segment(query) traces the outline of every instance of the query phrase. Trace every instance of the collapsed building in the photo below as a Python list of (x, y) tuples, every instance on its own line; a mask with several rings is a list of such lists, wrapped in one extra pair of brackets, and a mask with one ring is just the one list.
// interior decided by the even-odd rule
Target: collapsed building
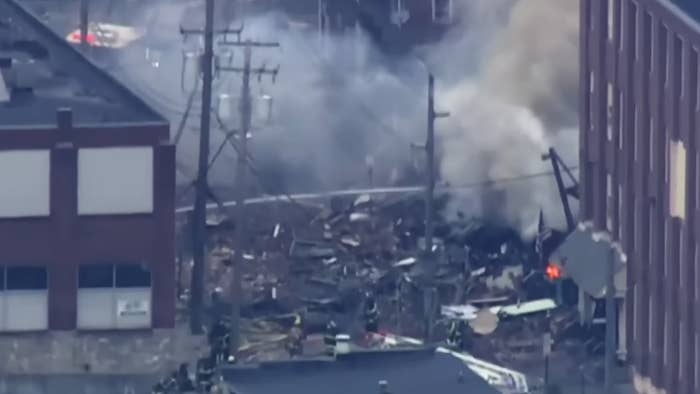
[[(522, 239), (521, 235), (509, 226), (463, 215), (451, 220), (438, 214), (433, 251), (438, 263), (433, 284), (437, 290), (438, 302), (432, 321), (427, 317), (424, 290), (426, 285), (424, 249), (424, 202), (417, 195), (393, 196), (377, 194), (325, 199), (268, 202), (264, 205), (251, 204), (242, 270), (244, 294), (241, 307), (245, 341), (239, 352), (240, 361), (248, 363), (267, 362), (289, 358), (284, 343), (296, 316), (302, 314), (307, 338), (305, 358), (324, 354), (321, 339), (328, 321), (333, 320), (355, 341), (370, 349), (381, 345), (366, 342), (361, 315), (364, 294), (370, 292), (376, 296), (381, 311), (379, 331), (422, 339), (430, 331), (428, 342), (444, 342), (450, 321), (464, 321), (469, 327), (469, 356), (494, 367), (526, 368), (532, 375), (532, 361), (542, 358), (543, 332), (550, 331), (561, 354), (573, 351), (583, 364), (592, 354), (600, 354), (602, 338), (595, 338), (584, 346), (579, 340), (582, 334), (575, 308), (577, 294), (557, 300), (557, 286), (546, 277), (541, 255), (534, 250), (537, 242)], [(218, 288), (225, 301), (229, 303), (230, 267), (235, 247), (232, 241), (236, 223), (224, 210), (209, 217), (210, 247), (208, 290), (213, 293)], [(184, 308), (186, 304), (189, 265), (188, 250), (181, 250), (180, 275)], [(564, 239), (564, 233), (549, 230), (539, 243), (547, 255)], [(438, 201), (438, 211), (443, 209), (449, 197), (443, 195)], [(187, 219), (181, 221), (183, 239), (187, 239)], [(597, 364), (593, 362), (591, 373), (597, 373)]]

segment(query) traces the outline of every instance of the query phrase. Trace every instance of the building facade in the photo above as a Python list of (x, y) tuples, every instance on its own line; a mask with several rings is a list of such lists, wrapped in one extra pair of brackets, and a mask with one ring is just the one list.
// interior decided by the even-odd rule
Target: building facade
[(697, 130), (700, 125), (699, 71), (700, 25), (678, 0), (678, 5), (662, 0), (582, 0), (580, 12), (580, 152), (582, 195), (581, 220), (593, 222), (597, 230), (606, 229), (621, 244), (628, 257), (626, 300), (632, 300), (631, 307), (626, 308), (627, 344), (633, 364), (635, 387), (639, 393), (700, 393), (700, 301), (698, 255), (699, 183)]
[(174, 240), (175, 149), (170, 143), (168, 123), (137, 97), (93, 64), (13, 0), (0, 1), (0, 332), (60, 330), (99, 330), (169, 328), (174, 326), (175, 305)]
[(263, 12), (273, 9), (283, 11), (293, 20), (317, 28), (322, 35), (343, 33), (360, 27), (384, 51), (395, 53), (406, 53), (418, 45), (437, 41), (458, 18), (461, 6), (465, 4), (465, 0), (358, 0), (354, 1), (340, 0), (297, 0), (292, 2), (281, 0), (273, 0), (266, 2), (251, 3), (246, 8)]

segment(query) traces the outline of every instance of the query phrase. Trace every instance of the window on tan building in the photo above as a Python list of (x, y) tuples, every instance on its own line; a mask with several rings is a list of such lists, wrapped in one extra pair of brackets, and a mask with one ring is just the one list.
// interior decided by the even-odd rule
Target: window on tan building
[(672, 217), (683, 219), (685, 218), (686, 210), (686, 165), (687, 167), (686, 149), (681, 141), (670, 141), (668, 156), (669, 162), (669, 183), (670, 213)]

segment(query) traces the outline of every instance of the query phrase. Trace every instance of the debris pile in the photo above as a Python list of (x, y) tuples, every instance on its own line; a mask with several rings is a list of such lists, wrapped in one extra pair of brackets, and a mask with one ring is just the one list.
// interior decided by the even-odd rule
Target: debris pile
[[(555, 309), (552, 284), (544, 278), (540, 262), (531, 244), (523, 241), (517, 231), (506, 226), (460, 215), (454, 221), (437, 214), (432, 253), (425, 252), (424, 202), (415, 196), (396, 198), (362, 195), (356, 198), (333, 197), (327, 204), (308, 205), (292, 202), (249, 206), (242, 275), (243, 283), (242, 314), (246, 322), (243, 358), (247, 360), (267, 359), (285, 356), (277, 345), (288, 332), (296, 316), (303, 315), (303, 331), (308, 341), (317, 341), (322, 335), (328, 321), (334, 320), (340, 329), (354, 337), (364, 333), (361, 315), (367, 293), (375, 297), (380, 313), (378, 329), (408, 336), (422, 337), (426, 331), (426, 285), (435, 289), (440, 307), (435, 315), (432, 341), (439, 341), (446, 336), (449, 323), (456, 320), (464, 321), (471, 338), (486, 338), (469, 345), (474, 352), (491, 354), (491, 359), (512, 358), (517, 354), (541, 353), (541, 330), (547, 313)], [(234, 217), (222, 214), (219, 219), (210, 220), (210, 249), (207, 284), (207, 290), (222, 289), (223, 302), (230, 302), (231, 263), (235, 248), (233, 235), (237, 224)], [(182, 289), (187, 287), (189, 264), (184, 264), (180, 274)], [(530, 338), (530, 343), (518, 342), (520, 337)], [(438, 211), (447, 201), (438, 199)], [(186, 251), (182, 253), (183, 261), (187, 259)], [(430, 279), (426, 272), (435, 272)]]

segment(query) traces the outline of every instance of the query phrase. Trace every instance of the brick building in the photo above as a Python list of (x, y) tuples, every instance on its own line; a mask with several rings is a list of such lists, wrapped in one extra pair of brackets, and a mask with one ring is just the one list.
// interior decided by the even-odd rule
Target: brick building
[(700, 83), (699, 79), (700, 29), (697, 1), (627, 0), (592, 1), (581, 0), (580, 144), (581, 154), (582, 220), (593, 222), (597, 229), (606, 229), (621, 243), (628, 257), (626, 298), (632, 305), (626, 309), (627, 343), (634, 369), (635, 387), (639, 393), (700, 393), (700, 301), (698, 255), (699, 185), (697, 128), (700, 124)]
[(281, 10), (287, 14), (294, 20), (316, 27), (324, 33), (331, 34), (353, 29), (357, 26), (362, 28), (384, 50), (390, 52), (406, 52), (418, 45), (438, 40), (446, 31), (448, 27), (457, 21), (458, 9), (467, 0), (360, 0), (356, 1), (338, 0), (297, 0), (292, 2), (283, 0), (270, 0), (248, 3), (250, 9), (264, 12), (272, 9)]
[(169, 142), (169, 128), (167, 122), (127, 89), (86, 59), (13, 0), (0, 0), (0, 332), (32, 331), (166, 328), (174, 326), (174, 216), (175, 150)]

